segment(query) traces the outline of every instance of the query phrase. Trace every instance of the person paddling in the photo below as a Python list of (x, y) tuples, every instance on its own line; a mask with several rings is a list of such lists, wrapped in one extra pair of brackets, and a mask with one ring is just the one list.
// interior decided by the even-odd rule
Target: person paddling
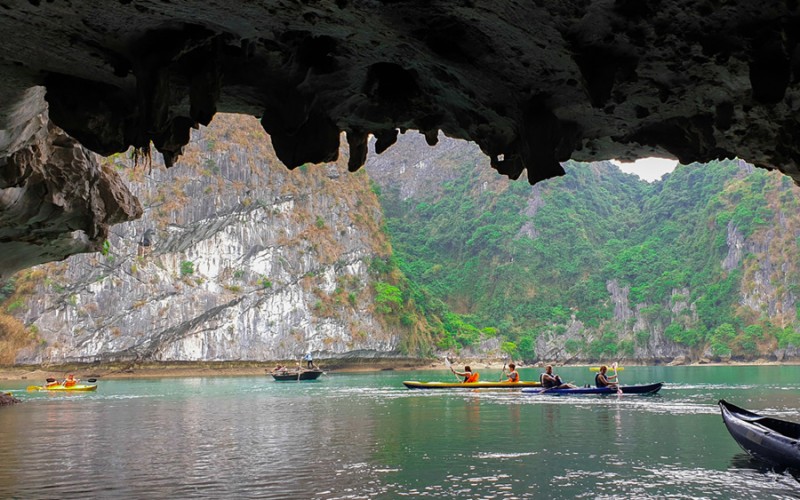
[(574, 384), (564, 383), (559, 375), (553, 374), (553, 370), (552, 365), (547, 365), (545, 372), (541, 376), (541, 382), (542, 386), (546, 389), (557, 388), (573, 388), (577, 387)]
[(608, 387), (614, 389), (618, 389), (618, 383), (614, 382), (611, 382), (611, 379), (617, 379), (617, 375), (606, 375), (607, 369), (608, 369), (606, 365), (601, 365), (599, 372), (595, 377), (595, 383), (597, 388)]
[(75, 379), (75, 378), (73, 374), (68, 374), (67, 378), (61, 383), (64, 387), (68, 387), (75, 386), (79, 380)]
[(468, 364), (464, 369), (464, 372), (459, 372), (455, 371), (452, 367), (450, 369), (456, 376), (463, 377), (463, 383), (474, 383), (479, 381), (480, 376), (478, 372), (472, 372), (471, 368)]
[(509, 370), (510, 371), (506, 372), (504, 367), (503, 373), (506, 374), (507, 378), (506, 382), (511, 382), (516, 383), (520, 381), (519, 373), (516, 371), (516, 367), (514, 363), (509, 363), (508, 366)]

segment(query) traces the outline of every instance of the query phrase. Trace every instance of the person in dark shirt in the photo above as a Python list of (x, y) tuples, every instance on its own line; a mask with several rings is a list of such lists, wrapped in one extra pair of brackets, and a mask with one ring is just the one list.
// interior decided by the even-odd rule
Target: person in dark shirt
[(542, 374), (540, 380), (542, 385), (545, 389), (554, 388), (575, 388), (576, 386), (568, 383), (564, 383), (560, 376), (553, 374), (553, 370), (552, 365), (547, 365), (545, 373)]
[[(615, 389), (619, 388), (618, 387), (618, 383), (616, 383), (617, 375), (606, 375), (607, 369), (608, 369), (606, 365), (601, 365), (599, 373), (595, 377), (596, 388), (607, 387)], [(610, 381), (615, 378), (614, 382)]]

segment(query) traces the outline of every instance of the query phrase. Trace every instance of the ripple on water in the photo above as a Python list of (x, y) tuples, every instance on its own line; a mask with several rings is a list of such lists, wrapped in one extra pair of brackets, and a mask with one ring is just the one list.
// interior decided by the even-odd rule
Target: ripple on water
[(477, 458), (482, 459), (513, 459), (531, 456), (537, 455), (539, 452), (533, 451), (531, 452), (509, 453), (502, 453), (482, 452), (477, 454)]

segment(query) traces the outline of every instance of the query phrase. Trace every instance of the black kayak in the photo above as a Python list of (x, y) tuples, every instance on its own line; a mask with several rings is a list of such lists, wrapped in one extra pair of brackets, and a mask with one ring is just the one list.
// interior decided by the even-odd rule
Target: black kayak
[(718, 403), (721, 410), (723, 420), (730, 434), (743, 450), (757, 458), (784, 467), (789, 467), (800, 470), (800, 423), (792, 422), (769, 417), (765, 417), (736, 406), (721, 399)]
[[(523, 389), (522, 392), (532, 394), (545, 394), (562, 395), (585, 394), (618, 394), (617, 389), (606, 387), (599, 388), (597, 387), (580, 387), (576, 388), (552, 388), (546, 389), (542, 388), (528, 389)], [(664, 383), (655, 383), (653, 384), (641, 385), (621, 386), (622, 394), (656, 394), (662, 387)]]

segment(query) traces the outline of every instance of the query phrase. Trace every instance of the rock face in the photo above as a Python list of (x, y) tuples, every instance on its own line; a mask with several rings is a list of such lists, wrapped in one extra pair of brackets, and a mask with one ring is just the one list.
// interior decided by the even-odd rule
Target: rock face
[(365, 162), (369, 134), (373, 134), (377, 153), (394, 144), (399, 130), (418, 130), (433, 144), (439, 133), (476, 142), (498, 172), (516, 179), (525, 170), (530, 183), (565, 173), (559, 162), (635, 158), (657, 154), (675, 157), (684, 163), (736, 156), (767, 168), (777, 168), (800, 181), (800, 144), (796, 117), (800, 108), (800, 53), (796, 28), (800, 15), (798, 2), (602, 0), (421, 2), (356, 0), (265, 1), (241, 3), (140, 0), (112, 2), (30, 2), (6, 4), (0, 22), (0, 160), (17, 151), (28, 130), (17, 111), (32, 88), (45, 86), (53, 122), (89, 149), (105, 155), (154, 144), (169, 167), (190, 139), (190, 128), (207, 124), (218, 111), (256, 115), (272, 138), (278, 157), (289, 167), (334, 160), (339, 154), (340, 132), (346, 132), (350, 150), (349, 169), (356, 170)]
[(146, 205), (142, 219), (115, 226), (104, 254), (75, 255), (66, 263), (51, 263), (20, 274), (16, 283), (28, 282), (34, 291), (14, 314), (35, 331), (39, 341), (19, 352), (15, 361), (20, 364), (107, 361), (217, 361), (295, 359), (312, 350), (315, 358), (356, 354), (360, 356), (396, 356), (401, 328), (388, 328), (373, 310), (373, 285), (376, 275), (369, 271), (370, 262), (388, 255), (390, 247), (380, 229), (381, 212), (364, 173), (346, 176), (344, 163), (312, 166), (291, 173), (278, 164), (264, 134), (252, 118), (219, 115), (211, 127), (194, 132), (182, 164), (168, 170), (155, 161), (151, 170), (133, 167), (131, 158), (119, 154), (108, 159), (108, 169), (124, 172), (132, 190)]
[(11, 393), (0, 393), (0, 406), (4, 406), (16, 404), (20, 402), (20, 400), (12, 396)]
[(142, 207), (113, 169), (100, 167), (93, 154), (48, 121), (43, 88), (36, 88), (28, 92), (16, 113), (20, 120), (13, 132), (0, 137), (0, 141), (15, 152), (4, 157), (0, 156), (0, 256), (0, 278), (6, 277), (15, 271), (43, 262), (63, 259), (75, 253), (97, 251), (106, 239), (110, 225), (142, 216)]

